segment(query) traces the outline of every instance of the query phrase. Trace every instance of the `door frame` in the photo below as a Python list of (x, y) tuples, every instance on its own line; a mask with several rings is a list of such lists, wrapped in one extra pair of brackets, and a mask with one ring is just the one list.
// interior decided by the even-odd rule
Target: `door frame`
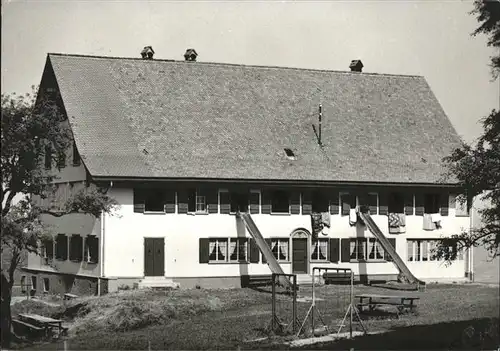
[(293, 249), (293, 245), (294, 239), (301, 239), (305, 240), (306, 244), (305, 249), (305, 273), (297, 273), (298, 274), (310, 274), (310, 253), (311, 235), (308, 230), (302, 228), (294, 229), (290, 235), (291, 243), (291, 251), (290, 249), (291, 257), (291, 270), (292, 274), (296, 274), (294, 271)]
[[(166, 241), (166, 237), (162, 236), (163, 237), (156, 237), (147, 236), (143, 237), (143, 258), (144, 256), (143, 263), (143, 276), (146, 277), (165, 277), (166, 271)], [(146, 275), (146, 257), (145, 253), (146, 247), (145, 242), (146, 244), (146, 239), (163, 239), (163, 275), (156, 276), (152, 275)]]

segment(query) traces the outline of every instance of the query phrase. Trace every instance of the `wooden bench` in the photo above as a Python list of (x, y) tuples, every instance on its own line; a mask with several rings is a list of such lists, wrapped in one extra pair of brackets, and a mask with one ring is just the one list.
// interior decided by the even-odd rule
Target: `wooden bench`
[(351, 283), (351, 276), (349, 271), (349, 274), (346, 270), (346, 272), (324, 272), (323, 277), (325, 284), (330, 284), (347, 285)]
[(26, 334), (26, 330), (28, 332), (30, 336), (39, 336), (47, 330), (43, 327), (39, 327), (21, 320), (13, 318), (12, 320), (12, 324), (15, 332), (20, 332), (20, 334)]
[[(368, 307), (368, 311), (373, 311), (377, 307), (386, 305), (390, 306), (394, 306), (397, 308), (398, 314), (407, 311), (414, 311), (417, 306), (414, 302), (419, 299), (419, 297), (411, 296), (384, 295), (370, 294), (361, 294), (354, 297), (360, 300), (356, 305), (360, 312), (360, 313), (364, 313), (364, 307)], [(368, 302), (364, 301), (368, 299)]]
[(69, 293), (65, 293), (64, 296), (63, 300), (64, 299), (65, 300), (69, 300), (73, 299), (78, 298), (78, 295), (73, 294)]

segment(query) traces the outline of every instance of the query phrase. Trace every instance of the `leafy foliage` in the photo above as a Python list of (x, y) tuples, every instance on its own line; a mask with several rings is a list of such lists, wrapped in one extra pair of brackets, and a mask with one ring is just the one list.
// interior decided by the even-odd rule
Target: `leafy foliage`
[[(473, 35), (484, 34), (489, 36), (487, 44), (489, 46), (500, 50), (500, 0), (474, 0), (474, 9), (471, 14), (475, 14), (477, 19), (481, 24), (473, 33)], [(500, 54), (492, 56), (491, 60), (491, 64), (494, 78), (500, 74)]]

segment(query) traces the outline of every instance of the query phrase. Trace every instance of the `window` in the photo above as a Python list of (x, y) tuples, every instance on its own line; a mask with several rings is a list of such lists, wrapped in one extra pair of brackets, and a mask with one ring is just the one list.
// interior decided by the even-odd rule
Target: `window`
[(194, 190), (190, 190), (188, 197), (188, 212), (205, 213), (207, 212), (206, 197), (203, 195), (198, 191)]
[(439, 207), (440, 209), (439, 202), (439, 194), (426, 194), (424, 198), (424, 213), (429, 214), (435, 213), (439, 213)]
[(52, 150), (51, 146), (46, 146), (45, 149), (44, 160), (44, 164), (46, 169), (51, 169), (52, 165)]
[(311, 252), (312, 250), (311, 260), (316, 260), (327, 261), (328, 245), (329, 240), (327, 239), (312, 239), (311, 244)]
[(392, 193), (389, 195), (388, 204), (388, 209), (389, 213), (404, 213), (404, 198), (403, 194), (399, 193)]
[(296, 158), (294, 153), (291, 149), (287, 148), (284, 149), (286, 155), (288, 159), (293, 160), (297, 159)]
[(70, 241), (70, 253), (69, 257), (71, 261), (80, 262), (82, 261), (83, 239), (80, 235), (72, 235)]
[(368, 259), (371, 260), (383, 260), (384, 258), (384, 250), (382, 246), (378, 240), (374, 238), (369, 238), (368, 241)]
[(271, 212), (274, 213), (290, 213), (289, 193), (280, 190), (278, 191), (273, 192), (271, 207)]
[[(408, 261), (437, 261), (437, 254), (438, 240), (407, 240), (407, 248), (408, 252), (407, 255)], [(460, 254), (457, 257), (459, 260), (461, 255)]]
[(247, 248), (248, 242), (246, 238), (232, 238), (230, 239), (229, 248), (229, 260), (233, 262), (247, 262)]
[(242, 212), (247, 212), (248, 210), (248, 203), (249, 201), (248, 194), (240, 193), (230, 193), (230, 211), (231, 213)]
[(85, 238), (84, 257), (84, 261), (88, 262), (89, 263), (97, 263), (98, 261), (98, 252), (99, 248), (98, 243), (98, 238), (95, 236), (90, 235)]
[(80, 156), (75, 142), (73, 142), (72, 160), (73, 167), (74, 166), (79, 166), (81, 162)]
[(164, 191), (160, 189), (148, 189), (144, 191), (145, 201), (144, 203), (145, 207), (144, 207), (146, 212), (164, 212), (164, 208), (165, 200), (166, 196)]
[(412, 240), (408, 240), (407, 243), (407, 260), (409, 261), (413, 261), (414, 259), (413, 242)]
[(56, 240), (56, 259), (61, 260), (65, 260), (67, 259), (68, 249), (68, 240), (66, 235), (62, 234), (58, 234)]
[(278, 261), (288, 261), (289, 259), (289, 240), (287, 239), (272, 239), (271, 242), (271, 250)]
[(329, 200), (326, 195), (322, 192), (316, 191), (313, 193), (312, 200), (312, 211), (315, 213), (324, 212), (328, 212), (329, 208)]
[(49, 292), (50, 288), (50, 283), (49, 278), (43, 278), (43, 291), (45, 292)]
[(26, 283), (26, 276), (22, 275), (24, 276), (21, 276), (21, 283), (20, 281), (21, 289), (22, 293), (25, 293), (27, 289), (25, 288), (27, 288)]
[(47, 239), (43, 241), (42, 242), (42, 246), (41, 251), (42, 257), (48, 260), (49, 260), (53, 259), (54, 255), (53, 244), (53, 240), (51, 239)]
[(385, 251), (380, 243), (377, 239), (373, 238), (352, 238), (350, 242), (350, 260), (373, 261), (377, 261), (384, 260)]
[(227, 261), (227, 246), (228, 240), (226, 239), (210, 239), (209, 242), (209, 261), (212, 262), (223, 262)]
[(35, 276), (31, 276), (31, 290), (36, 290), (37, 288), (37, 277)]

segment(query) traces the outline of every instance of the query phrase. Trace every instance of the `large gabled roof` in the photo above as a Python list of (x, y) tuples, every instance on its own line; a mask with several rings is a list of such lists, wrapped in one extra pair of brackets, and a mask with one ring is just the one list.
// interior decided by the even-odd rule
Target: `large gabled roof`
[[(437, 183), (443, 172), (441, 161), (460, 140), (425, 79), (420, 76), (410, 76), (193, 62), (49, 54), (44, 76), (53, 70), (79, 151), (90, 174), (95, 177), (133, 178), (203, 178), (222, 179), (407, 183)], [(318, 126), (318, 105), (322, 104), (322, 147), (318, 143), (313, 126)], [(284, 148), (291, 148), (297, 157), (293, 161), (286, 157)]]

